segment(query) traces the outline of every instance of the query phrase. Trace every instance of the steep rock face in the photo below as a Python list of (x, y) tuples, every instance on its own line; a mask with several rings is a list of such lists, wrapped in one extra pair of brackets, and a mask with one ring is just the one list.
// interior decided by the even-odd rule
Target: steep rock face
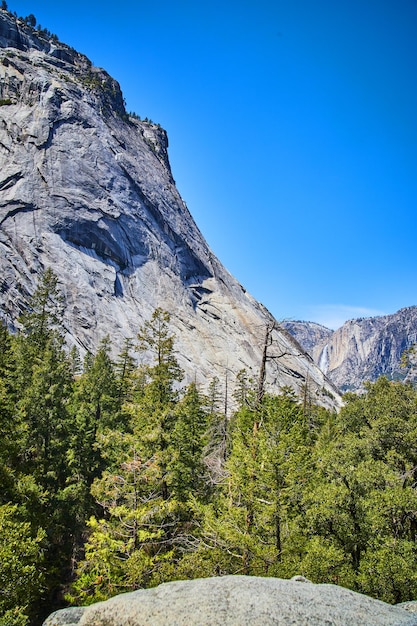
[(288, 321), (283, 323), (283, 325), (297, 340), (312, 357), (317, 364), (321, 363), (321, 369), (325, 372), (327, 368), (326, 355), (326, 351), (323, 352), (323, 348), (328, 342), (333, 333), (333, 331), (319, 324), (313, 322), (297, 321)]
[(409, 371), (401, 367), (401, 358), (405, 350), (411, 347), (417, 340), (417, 306), (400, 309), (396, 314), (371, 318), (362, 318), (348, 321), (340, 328), (335, 331), (327, 329), (317, 332), (317, 324), (306, 322), (290, 322), (285, 324), (290, 333), (298, 340), (333, 382), (342, 390), (359, 390), (365, 380), (375, 381), (381, 374), (393, 379), (404, 379)]
[(216, 376), (222, 381), (245, 367), (255, 378), (260, 368), (266, 326), (275, 325), (268, 354), (267, 369), (267, 390), (274, 391), (287, 384), (299, 392), (306, 380), (320, 403), (333, 407), (340, 405), (340, 395), (287, 331), (280, 329), (268, 311), (254, 300), (212, 254), (175, 187), (168, 160), (166, 131), (126, 115), (119, 85), (103, 70), (93, 67), (87, 58), (63, 44), (44, 38), (0, 9), (0, 224), (1, 316), (12, 329), (44, 269), (51, 266), (60, 278), (66, 305), (65, 320), (68, 342), (92, 351), (107, 333), (119, 349), (124, 337), (135, 337), (139, 327), (158, 306), (170, 312), (181, 364), (189, 378), (204, 383)]

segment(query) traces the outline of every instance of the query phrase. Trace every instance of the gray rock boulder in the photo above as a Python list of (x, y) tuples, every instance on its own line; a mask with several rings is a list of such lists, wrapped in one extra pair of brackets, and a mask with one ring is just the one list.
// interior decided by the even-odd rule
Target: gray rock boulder
[[(119, 595), (105, 602), (95, 604), (85, 609), (79, 622), (79, 626), (275, 626), (417, 626), (417, 616), (402, 609), (334, 585), (305, 583), (292, 580), (238, 576), (223, 577), (166, 583), (155, 588)], [(55, 622), (46, 621), (44, 626), (53, 626)]]
[(397, 605), (397, 607), (399, 607), (409, 612), (417, 614), (417, 601), (407, 601), (409, 602), (404, 602)]
[(79, 624), (81, 618), (85, 610), (85, 607), (71, 607), (56, 611), (49, 616), (44, 623), (43, 626), (73, 626)]

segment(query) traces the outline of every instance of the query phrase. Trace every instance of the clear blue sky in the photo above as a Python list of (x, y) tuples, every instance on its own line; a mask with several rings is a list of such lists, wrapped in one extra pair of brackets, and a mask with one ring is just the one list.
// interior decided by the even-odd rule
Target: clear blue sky
[(95, 0), (8, 0), (9, 9), (25, 16), (32, 12), (40, 23), (118, 79), (127, 102), (127, 109), (160, 123), (168, 131), (170, 160), (177, 186), (208, 243), (227, 269), (279, 319), (304, 319), (336, 327), (349, 318), (392, 313), (402, 307), (416, 304), (417, 255), (415, 249), (417, 213), (417, 0), (120, 0), (114, 3)]

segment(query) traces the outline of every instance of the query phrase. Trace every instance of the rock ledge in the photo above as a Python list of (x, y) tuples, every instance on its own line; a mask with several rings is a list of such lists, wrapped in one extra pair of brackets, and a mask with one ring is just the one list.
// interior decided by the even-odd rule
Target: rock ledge
[(165, 583), (155, 588), (127, 593), (82, 609), (64, 609), (53, 614), (45, 621), (43, 626), (67, 626), (74, 624), (81, 626), (281, 626), (417, 626), (417, 616), (398, 606), (393, 606), (335, 585), (323, 584), (319, 585), (275, 578), (235, 576), (222, 577)]

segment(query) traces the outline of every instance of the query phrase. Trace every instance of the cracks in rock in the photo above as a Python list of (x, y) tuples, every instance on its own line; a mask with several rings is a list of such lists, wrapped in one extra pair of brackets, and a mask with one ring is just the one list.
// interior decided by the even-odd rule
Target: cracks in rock
[(204, 296), (208, 296), (212, 294), (213, 290), (198, 284), (190, 284), (189, 287), (198, 299), (201, 300)]
[(38, 170), (39, 175), (43, 182), (44, 182), (45, 186), (48, 186), (47, 180), (46, 179), (42, 173), (39, 167), (37, 167), (37, 172)]
[(123, 297), (124, 293), (123, 288), (120, 278), (117, 271), (116, 270), (116, 274), (114, 284), (114, 293), (115, 297)]
[(198, 302), (197, 305), (200, 310), (206, 315), (217, 321), (221, 320), (221, 312), (219, 308), (215, 305), (214, 304), (207, 301), (203, 301), (205, 302)]
[(42, 143), (35, 146), (40, 150), (46, 150), (50, 148), (52, 144), (54, 136), (60, 127), (65, 124), (76, 124), (84, 129), (93, 128), (93, 126), (84, 120), (81, 120), (75, 116), (71, 116), (71, 117), (54, 121), (50, 127), (49, 130), (47, 139)]
[(195, 284), (189, 284), (188, 288), (190, 291), (191, 300), (194, 311), (198, 306), (204, 312), (206, 312), (203, 307), (208, 304), (210, 304), (208, 298), (214, 291), (205, 287), (200, 284), (193, 283)]
[(106, 242), (101, 241), (95, 237), (91, 237), (90, 240), (84, 239), (83, 241), (81, 237), (77, 237), (67, 232), (61, 231), (57, 233), (65, 243), (79, 251), (99, 260), (106, 265), (124, 271), (126, 266), (122, 259), (115, 255), (113, 251), (108, 246)]
[(161, 234), (163, 233), (165, 242), (175, 255), (178, 255), (178, 265), (182, 280), (188, 280), (192, 277), (197, 276), (208, 278), (214, 276), (210, 270), (196, 254), (189, 245), (184, 237), (173, 230), (154, 203), (146, 196), (138, 184), (123, 165), (120, 164), (120, 168), (123, 172), (130, 184), (134, 192), (146, 208)]
[(26, 203), (19, 201), (12, 201), (5, 204), (0, 205), (0, 209), (12, 205), (17, 205), (15, 208), (7, 212), (4, 218), (0, 220), (0, 225), (3, 225), (5, 221), (13, 217), (19, 213), (24, 212), (24, 213), (29, 212), (34, 212), (40, 209), (31, 203)]
[(6, 152), (10, 153), (11, 151), (11, 149), (3, 143), (1, 141), (0, 143), (0, 147), (3, 148)]
[(57, 232), (65, 244), (75, 249), (82, 254), (86, 254), (108, 266), (113, 268), (115, 272), (113, 291), (114, 296), (121, 298), (125, 295), (120, 275), (125, 273), (125, 270), (129, 267), (126, 260), (123, 261), (120, 257), (115, 255), (115, 251), (110, 249), (105, 241), (100, 241), (95, 234), (90, 232), (90, 240), (87, 240), (88, 235), (83, 239), (83, 233), (72, 233), (69, 230)]
[(8, 56), (3, 58), (2, 60), (2, 64), (6, 67), (11, 67), (18, 73), (19, 73), (23, 79), (24, 73), (21, 69), (21, 68), (20, 64), (13, 60), (11, 59), (14, 59), (15, 55), (13, 55), (13, 57), (10, 51)]
[(301, 373), (291, 368), (283, 366), (285, 367), (281, 368), (288, 373), (294, 378), (296, 378), (305, 381), (306, 379), (306, 377)]
[(0, 181), (0, 191), (2, 191), (11, 187), (15, 185), (23, 176), (22, 172), (18, 172), (16, 173), (11, 175), (7, 177), (2, 181)]
[[(134, 191), (141, 201), (145, 206), (160, 229), (167, 228), (167, 226), (159, 212), (154, 205), (149, 199), (143, 192), (139, 185), (123, 165), (119, 163), (120, 168)], [(171, 235), (171, 228), (169, 233)]]

